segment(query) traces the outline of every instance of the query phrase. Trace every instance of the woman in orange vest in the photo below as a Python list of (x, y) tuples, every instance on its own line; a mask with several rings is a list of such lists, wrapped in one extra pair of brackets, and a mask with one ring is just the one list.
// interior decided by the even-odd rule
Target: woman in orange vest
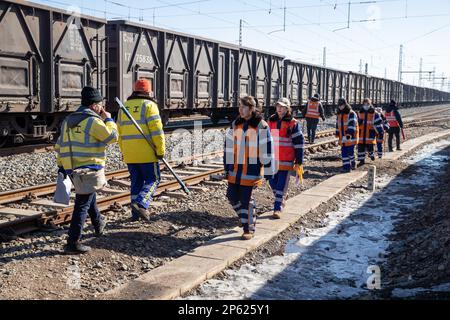
[(303, 115), (305, 117), (307, 124), (307, 128), (308, 140), (310, 144), (314, 144), (316, 132), (320, 117), (325, 122), (324, 110), (321, 102), (320, 101), (320, 94), (315, 94), (308, 103), (304, 110)]
[(255, 202), (252, 198), (252, 193), (255, 187), (260, 186), (263, 180), (263, 175), (268, 181), (275, 173), (275, 167), (273, 151), (273, 142), (268, 125), (262, 118), (257, 101), (254, 97), (248, 96), (240, 99), (239, 114), (237, 119), (232, 123), (232, 127), (228, 130), (226, 136), (224, 158), (225, 174), (229, 183), (227, 193), (227, 197), (240, 219), (244, 232), (242, 236), (242, 240), (249, 240), (253, 237), (256, 223)]
[(355, 111), (353, 111), (351, 107), (344, 98), (340, 98), (338, 102), (338, 106), (336, 126), (336, 137), (339, 138), (339, 143), (341, 147), (343, 166), (343, 172), (346, 173), (350, 172), (352, 169), (356, 169), (356, 165), (354, 152), (355, 146), (358, 142), (358, 117)]
[(363, 106), (358, 115), (359, 130), (358, 153), (359, 167), (365, 164), (366, 151), (368, 152), (371, 159), (373, 162), (375, 159), (374, 150), (374, 146), (376, 143), (376, 137), (384, 133), (382, 125), (382, 119), (380, 115), (376, 113), (374, 108), (369, 98), (365, 98), (363, 101)]
[(377, 151), (379, 159), (381, 159), (383, 155), (383, 144), (385, 140), (385, 132), (388, 132), (389, 128), (388, 122), (382, 112), (382, 108), (379, 107), (375, 108), (376, 113), (378, 113), (382, 119), (383, 126), (382, 124), (383, 132), (383, 134), (377, 136)]
[(304, 137), (299, 122), (291, 115), (291, 104), (288, 98), (281, 98), (276, 105), (276, 113), (270, 118), (268, 122), (274, 142), (275, 160), (277, 172), (273, 179), (268, 180), (273, 191), (275, 198), (273, 218), (280, 219), (289, 183), (291, 170), (294, 170), (294, 166), (302, 166), (303, 162), (304, 146)]
[(401, 150), (400, 145), (400, 132), (402, 128), (403, 130), (403, 125), (402, 118), (398, 110), (396, 102), (393, 100), (391, 100), (390, 105), (386, 109), (385, 117), (388, 122), (390, 128), (389, 131), (389, 136), (388, 140), (389, 152), (393, 152), (393, 138), (395, 134), (396, 140), (397, 150)]

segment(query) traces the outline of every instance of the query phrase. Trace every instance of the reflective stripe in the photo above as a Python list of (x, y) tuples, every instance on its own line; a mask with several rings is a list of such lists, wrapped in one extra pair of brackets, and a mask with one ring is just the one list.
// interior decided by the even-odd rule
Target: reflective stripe
[(160, 115), (156, 115), (151, 117), (150, 117), (145, 120), (148, 122), (161, 119)]
[(91, 116), (88, 120), (85, 130), (85, 144), (87, 144), (89, 143), (89, 139), (90, 137), (89, 133), (93, 124), (94, 118), (92, 117)]
[[(105, 152), (101, 153), (97, 153), (81, 152), (73, 152), (73, 157), (85, 157), (90, 158), (94, 157), (99, 158), (104, 158), (105, 156)], [(71, 156), (70, 152), (65, 152), (67, 153), (60, 153), (60, 157), (69, 157)]]
[[(262, 178), (261, 176), (247, 175), (241, 175), (241, 179), (250, 180), (257, 180)], [(236, 172), (232, 171), (229, 172), (230, 176), (234, 177), (238, 177), (237, 176)]]
[(63, 142), (59, 144), (61, 148), (66, 147), (70, 147), (71, 144), (72, 146), (73, 147), (81, 147), (88, 148), (90, 147), (95, 148), (104, 147), (106, 144), (106, 142), (99, 142), (87, 143), (72, 141), (71, 143), (67, 142)]
[[(143, 136), (141, 135), (122, 135), (121, 138), (123, 140), (130, 140), (143, 139)], [(160, 135), (164, 132), (162, 131), (153, 131), (155, 132), (150, 132), (150, 134), (144, 136), (148, 137), (146, 138), (151, 138), (151, 137)]]
[(114, 139), (118, 138), (118, 134), (114, 129), (113, 131), (108, 138), (103, 141), (103, 144), (107, 145), (105, 144), (107, 144)]
[(292, 138), (294, 138), (298, 137), (302, 135), (302, 132), (298, 132), (294, 134), (293, 133)]
[(290, 142), (291, 143), (281, 142), (280, 141), (279, 146), (286, 147), (293, 147), (293, 144)]

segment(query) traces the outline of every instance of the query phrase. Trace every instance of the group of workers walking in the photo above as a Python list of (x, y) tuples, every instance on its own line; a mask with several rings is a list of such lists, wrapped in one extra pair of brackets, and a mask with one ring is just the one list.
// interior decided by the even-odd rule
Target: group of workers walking
[[(55, 146), (59, 170), (65, 177), (69, 176), (74, 184), (76, 193), (74, 210), (65, 251), (69, 253), (84, 253), (90, 251), (89, 247), (82, 244), (80, 240), (86, 217), (90, 216), (96, 236), (101, 236), (106, 225), (97, 207), (96, 192), (105, 187), (104, 171), (107, 145), (118, 142), (131, 178), (131, 218), (134, 222), (142, 218), (146, 220), (150, 217), (148, 209), (161, 179), (159, 161), (165, 156), (165, 138), (157, 104), (150, 98), (151, 84), (147, 79), (141, 79), (135, 83), (133, 92), (124, 105), (146, 137), (142, 136), (132, 121), (120, 110), (116, 124), (102, 105), (103, 98), (98, 90), (88, 87), (83, 89), (81, 107), (64, 120), (61, 129), (61, 134)], [(300, 122), (293, 117), (290, 100), (284, 97), (276, 103), (276, 113), (265, 122), (257, 100), (249, 95), (240, 99), (238, 116), (226, 134), (225, 141), (224, 162), (225, 176), (228, 181), (227, 198), (239, 217), (243, 230), (242, 239), (247, 240), (254, 236), (257, 215), (253, 192), (256, 187), (262, 185), (264, 179), (268, 180), (274, 196), (273, 219), (280, 219), (284, 207), (291, 174), (294, 170), (300, 176), (303, 171), (304, 149), (305, 141)], [(374, 161), (374, 145), (378, 143), (378, 155), (381, 159), (385, 129), (397, 137), (397, 149), (400, 145), (398, 130), (404, 126), (394, 102), (384, 116), (372, 107), (369, 99), (365, 99), (363, 109), (357, 114), (344, 99), (340, 99), (336, 125), (336, 134), (342, 147), (343, 170), (347, 172), (356, 167), (354, 149), (357, 144), (359, 164), (364, 164), (366, 151)], [(326, 120), (319, 95), (315, 95), (308, 103), (303, 114), (307, 122), (308, 142), (313, 144), (319, 119)], [(389, 147), (392, 151), (392, 139), (390, 135)], [(152, 147), (147, 143), (148, 137), (153, 143)]]

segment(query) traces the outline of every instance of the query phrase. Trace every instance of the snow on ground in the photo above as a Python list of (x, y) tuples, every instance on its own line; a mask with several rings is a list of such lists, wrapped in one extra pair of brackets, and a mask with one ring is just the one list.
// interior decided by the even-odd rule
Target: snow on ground
[[(377, 178), (378, 191), (371, 193), (362, 189), (348, 199), (343, 199), (338, 210), (330, 213), (322, 228), (314, 229), (304, 229), (299, 236), (288, 243), (282, 256), (270, 257), (258, 265), (245, 264), (237, 270), (226, 270), (224, 280), (213, 279), (206, 282), (200, 287), (199, 295), (187, 297), (186, 299), (345, 299), (368, 293), (368, 285), (372, 286), (378, 274), (382, 284), (383, 272), (378, 273), (379, 267), (385, 256), (389, 243), (387, 236), (392, 232), (394, 223), (402, 209), (411, 208), (424, 203), (427, 199), (410, 197), (406, 195), (409, 188), (428, 188), (433, 185), (435, 177), (448, 160), (445, 156), (434, 154), (450, 145), (450, 141), (444, 140), (427, 146), (417, 153), (404, 160), (417, 167), (417, 174), (409, 177), (395, 177), (381, 176)], [(393, 296), (401, 297), (410, 296), (422, 291), (418, 288), (413, 290), (394, 290)], [(375, 271), (375, 277), (371, 272)]]

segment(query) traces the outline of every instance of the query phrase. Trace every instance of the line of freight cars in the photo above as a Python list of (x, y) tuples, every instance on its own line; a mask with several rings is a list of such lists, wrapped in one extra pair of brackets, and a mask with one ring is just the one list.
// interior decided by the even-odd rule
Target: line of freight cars
[(7, 142), (18, 143), (31, 140), (53, 140), (57, 137), (62, 118), (79, 107), (81, 89), (87, 85), (97, 87), (105, 98), (109, 111), (116, 112), (117, 108), (113, 101), (116, 96), (124, 100), (130, 95), (134, 81), (140, 78), (149, 78), (153, 87), (153, 97), (160, 107), (164, 122), (173, 117), (198, 113), (210, 116), (213, 121), (236, 117), (239, 97), (249, 95), (256, 96), (267, 114), (281, 96), (290, 97), (295, 110), (300, 110), (314, 93), (321, 93), (328, 116), (332, 114), (339, 97), (346, 97), (351, 104), (359, 105), (364, 97), (369, 97), (378, 105), (383, 105), (394, 99), (406, 106), (450, 101), (450, 93), (407, 85), (395, 81), (327, 68), (289, 60), (279, 55), (125, 21), (107, 21), (94, 17), (82, 15), (78, 17), (59, 9), (19, 0), (0, 0), (0, 146)]

